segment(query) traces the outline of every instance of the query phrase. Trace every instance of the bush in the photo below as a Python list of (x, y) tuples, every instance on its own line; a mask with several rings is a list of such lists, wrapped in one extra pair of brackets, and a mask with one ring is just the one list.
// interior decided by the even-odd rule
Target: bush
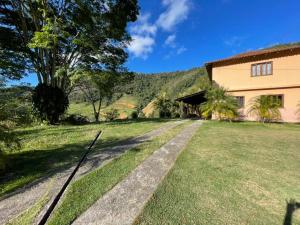
[(137, 119), (138, 118), (138, 114), (137, 111), (133, 111), (131, 114), (131, 118), (133, 119)]
[(72, 125), (82, 125), (89, 124), (90, 122), (90, 120), (86, 117), (82, 115), (76, 114), (70, 114), (72, 115), (68, 115), (64, 120), (64, 122), (65, 122)]
[(159, 111), (159, 118), (171, 118), (171, 114), (172, 115), (170, 111)]
[(12, 133), (8, 127), (2, 123), (0, 123), (0, 174), (4, 173), (6, 169), (7, 165), (7, 162), (4, 151), (5, 149), (10, 150), (12, 150), (20, 148), (20, 144), (19, 139), (14, 135), (16, 134)]
[(57, 87), (47, 86), (49, 85), (44, 84), (40, 84), (34, 89), (32, 98), (33, 102), (33, 106), (36, 112), (36, 113), (41, 120), (45, 120), (50, 122), (50, 124), (53, 124), (58, 122), (59, 121), (59, 117), (64, 114), (67, 109), (69, 105), (68, 97), (66, 95), (63, 91), (63, 90)]
[(119, 117), (119, 113), (118, 110), (114, 109), (109, 110), (107, 113), (106, 111), (105, 117), (107, 121), (112, 121), (118, 118)]

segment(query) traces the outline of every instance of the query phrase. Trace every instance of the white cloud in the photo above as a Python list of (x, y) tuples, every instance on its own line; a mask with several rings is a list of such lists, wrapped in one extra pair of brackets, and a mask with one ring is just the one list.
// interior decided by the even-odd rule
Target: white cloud
[(185, 52), (186, 50), (187, 52), (187, 48), (186, 48), (183, 46), (177, 49), (177, 55), (179, 55)]
[[(128, 47), (128, 51), (135, 57), (146, 59), (153, 50), (155, 42), (156, 35), (159, 29), (163, 30), (168, 32), (173, 30), (177, 25), (187, 19), (190, 8), (190, 0), (162, 0), (162, 4), (167, 8), (163, 13), (161, 13), (155, 23), (149, 22), (152, 16), (148, 13), (140, 15), (137, 22), (130, 28), (130, 32), (132, 37), (132, 41)], [(177, 45), (175, 41), (176, 39), (176, 34), (170, 34), (165, 41), (165, 45), (175, 49)], [(181, 47), (176, 50), (178, 55), (187, 50), (185, 48)]]
[(234, 36), (224, 41), (225, 45), (232, 47), (240, 47), (245, 39), (244, 37), (238, 36)]
[(130, 31), (135, 34), (144, 35), (155, 35), (157, 31), (157, 26), (155, 24), (151, 24), (150, 25), (149, 20), (151, 16), (148, 12), (147, 14), (143, 15), (142, 15), (138, 18), (138, 22), (133, 26), (131, 27)]
[(133, 35), (132, 37), (132, 41), (128, 47), (129, 52), (131, 52), (135, 57), (139, 57), (145, 59), (147, 59), (148, 55), (153, 51), (153, 47), (155, 43), (155, 39), (153, 37), (147, 36)]
[(176, 39), (176, 35), (174, 34), (170, 35), (169, 35), (165, 41), (165, 45), (169, 46), (173, 48), (177, 47), (176, 46), (175, 39)]
[(151, 15), (149, 14), (144, 14), (146, 15), (142, 15), (138, 18), (138, 22), (135, 25), (130, 28), (130, 32), (132, 33), (132, 40), (128, 47), (128, 51), (134, 55), (134, 57), (138, 57), (140, 58), (147, 59), (148, 55), (153, 51), (153, 48), (155, 44), (155, 37), (157, 30), (157, 29), (156, 25), (150, 23), (149, 20)]
[(167, 7), (167, 10), (160, 15), (157, 21), (157, 26), (162, 28), (163, 30), (170, 31), (174, 29), (176, 25), (187, 19), (189, 11), (190, 11), (190, 5), (188, 0), (163, 0), (163, 5)]

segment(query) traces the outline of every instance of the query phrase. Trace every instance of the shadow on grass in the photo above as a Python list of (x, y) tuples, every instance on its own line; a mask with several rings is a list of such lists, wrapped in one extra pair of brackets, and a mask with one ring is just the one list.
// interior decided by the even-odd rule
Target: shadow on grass
[[(76, 164), (84, 153), (91, 140), (74, 144), (64, 145), (58, 148), (50, 149), (41, 149), (23, 152), (15, 152), (17, 153), (7, 155), (7, 160), (9, 164), (8, 168), (5, 174), (0, 175), (0, 200), (25, 190), (21, 187), (29, 188), (43, 181), (56, 173), (70, 168)], [(142, 136), (127, 138), (126, 139), (120, 138), (111, 138), (104, 140), (98, 140), (88, 158), (89, 168), (84, 174), (89, 172), (95, 168), (99, 167), (103, 161), (111, 159), (123, 153), (134, 145), (136, 145), (147, 142), (142, 134)], [(59, 131), (63, 133), (75, 128), (66, 128)], [(21, 188), (19, 191), (15, 190)]]
[[(4, 195), (17, 189), (23, 186), (36, 180), (38, 180), (31, 185), (28, 185), (28, 187), (40, 182), (57, 172), (68, 169), (78, 162), (78, 161), (83, 154), (90, 142), (83, 142), (75, 144), (64, 145), (58, 148), (52, 149), (42, 149), (30, 151), (22, 152), (17, 152), (13, 154), (9, 154), (6, 156), (8, 164), (8, 167), (5, 173), (0, 175), (0, 196)], [(115, 139), (111, 138), (95, 145), (96, 149), (116, 144), (125, 140), (120, 139)]]
[(300, 209), (300, 202), (296, 202), (295, 200), (289, 200), (291, 201), (287, 202), (286, 212), (284, 220), (283, 225), (292, 225), (292, 221), (294, 212), (299, 209)]

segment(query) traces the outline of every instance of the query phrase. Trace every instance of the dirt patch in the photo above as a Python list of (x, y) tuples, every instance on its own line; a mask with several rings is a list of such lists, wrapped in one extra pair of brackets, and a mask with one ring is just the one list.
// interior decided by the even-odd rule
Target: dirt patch
[(152, 116), (155, 111), (155, 108), (154, 101), (152, 101), (142, 110), (144, 114), (147, 118)]

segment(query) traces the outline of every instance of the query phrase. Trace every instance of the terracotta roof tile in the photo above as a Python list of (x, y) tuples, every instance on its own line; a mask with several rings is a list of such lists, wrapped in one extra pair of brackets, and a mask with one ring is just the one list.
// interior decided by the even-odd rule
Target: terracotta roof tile
[(285, 52), (291, 52), (298, 51), (300, 50), (300, 46), (298, 45), (295, 46), (281, 47), (267, 49), (252, 51), (247, 52), (235, 55), (234, 56), (223, 59), (218, 60), (206, 63), (206, 67), (207, 66), (211, 65), (212, 66), (215, 64), (230, 62), (232, 61), (233, 62), (240, 59), (246, 59), (253, 58), (253, 59), (257, 56), (264, 56), (269, 54)]

